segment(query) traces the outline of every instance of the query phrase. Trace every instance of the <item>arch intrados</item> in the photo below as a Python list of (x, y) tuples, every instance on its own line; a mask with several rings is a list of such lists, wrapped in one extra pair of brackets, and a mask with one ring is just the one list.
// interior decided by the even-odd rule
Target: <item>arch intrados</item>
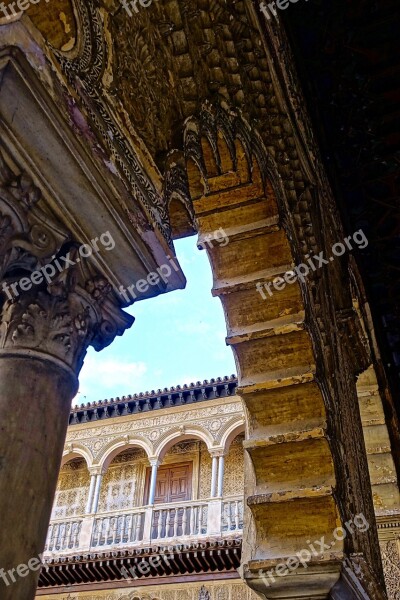
[(147, 457), (151, 456), (151, 449), (146, 445), (144, 441), (136, 440), (131, 442), (127, 442), (123, 440), (120, 440), (111, 444), (104, 452), (99, 462), (102, 469), (106, 470), (115, 458), (115, 457), (124, 452), (130, 449), (143, 449)]
[(68, 464), (70, 462), (78, 458), (84, 460), (87, 469), (89, 469), (92, 463), (92, 457), (82, 449), (73, 448), (75, 449), (73, 451), (65, 450), (63, 454), (61, 464), (61, 468)]
[(231, 445), (236, 438), (240, 435), (245, 434), (245, 421), (235, 424), (226, 431), (221, 441), (221, 445), (224, 449), (224, 454), (228, 453)]
[(165, 456), (173, 446), (183, 441), (189, 441), (191, 440), (204, 442), (208, 449), (210, 450), (211, 442), (208, 438), (204, 432), (194, 430), (183, 432), (177, 432), (171, 433), (168, 437), (164, 439), (157, 452), (157, 456), (161, 462), (165, 457)]

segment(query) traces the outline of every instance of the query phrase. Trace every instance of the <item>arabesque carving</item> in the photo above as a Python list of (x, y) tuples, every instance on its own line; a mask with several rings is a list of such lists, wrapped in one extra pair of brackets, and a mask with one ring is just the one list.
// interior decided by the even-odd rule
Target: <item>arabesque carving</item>
[[(134, 446), (136, 441), (141, 443), (145, 440), (150, 453), (155, 456), (161, 453), (166, 442), (172, 434), (178, 438), (181, 432), (180, 427), (185, 426), (189, 432), (193, 426), (194, 434), (197, 430), (207, 442), (209, 448), (220, 448), (227, 431), (242, 427), (243, 419), (243, 408), (242, 403), (233, 397), (229, 402), (213, 400), (203, 407), (184, 408), (178, 408), (172, 409), (159, 416), (149, 417), (139, 414), (125, 417), (106, 425), (99, 421), (89, 427), (77, 425), (69, 428), (67, 435), (66, 448), (72, 443), (71, 452), (74, 450), (73, 442), (78, 442), (83, 447), (89, 449), (89, 454), (93, 456), (93, 465), (103, 463), (115, 443), (119, 442)], [(131, 423), (135, 424), (134, 432)]]

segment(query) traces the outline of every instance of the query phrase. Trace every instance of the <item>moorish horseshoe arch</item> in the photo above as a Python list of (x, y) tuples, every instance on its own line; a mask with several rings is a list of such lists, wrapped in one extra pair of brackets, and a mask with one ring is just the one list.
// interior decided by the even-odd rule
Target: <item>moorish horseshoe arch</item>
[[(260, 135), (234, 110), (228, 112), (206, 103), (198, 115), (186, 121), (184, 129), (184, 146), (181, 153), (174, 151), (174, 168), (180, 165), (179, 187), (181, 193), (184, 173), (196, 218), (200, 246), (206, 247), (214, 279), (213, 295), (221, 297), (227, 324), (228, 336), (238, 367), (239, 389), (249, 417), (247, 425), (245, 484), (247, 500), (244, 539), (256, 535), (251, 546), (245, 542), (242, 573), (248, 584), (258, 592), (267, 593), (263, 572), (305, 547), (308, 539), (329, 538), (338, 524), (359, 513), (366, 515), (370, 523), (374, 524), (374, 513), (368, 481), (368, 469), (355, 388), (356, 376), (371, 359), (364, 352), (363, 334), (357, 316), (352, 308), (350, 288), (339, 298), (324, 299), (326, 289), (349, 268), (344, 260), (329, 266), (324, 273), (312, 273), (309, 281), (288, 285), (265, 302), (255, 289), (257, 281), (270, 281), (315, 253), (328, 250), (342, 233), (337, 215), (330, 200), (325, 215), (318, 205), (318, 197), (329, 198), (329, 189), (324, 188), (317, 194), (313, 181), (298, 196), (290, 186), (290, 172), (284, 180), (276, 162), (266, 150)], [(304, 599), (317, 590), (321, 597), (350, 586), (351, 571), (361, 568), (372, 584), (377, 598), (382, 597), (381, 563), (376, 528), (371, 526), (367, 545), (357, 533), (327, 558), (320, 555), (302, 576), (295, 574), (267, 583), (282, 596), (294, 587)], [(226, 248), (202, 243), (222, 226), (230, 241)], [(341, 447), (346, 447), (353, 471), (349, 476), (343, 463)], [(352, 563), (352, 555), (366, 548), (363, 558)], [(340, 349), (334, 358), (330, 348), (333, 338)], [(168, 192), (173, 188), (173, 175), (167, 172)], [(342, 375), (332, 384), (329, 376), (342, 370)], [(317, 228), (324, 228), (326, 240), (317, 233)], [(348, 558), (347, 563), (342, 561), (342, 550)], [(354, 462), (364, 465), (359, 471)], [(308, 514), (316, 515), (311, 523)]]
[(198, 426), (183, 426), (181, 427), (175, 427), (165, 433), (160, 439), (154, 449), (154, 456), (157, 456), (158, 460), (162, 461), (167, 453), (174, 445), (184, 441), (194, 439), (198, 441), (204, 442), (209, 452), (212, 448), (213, 441), (208, 431)]

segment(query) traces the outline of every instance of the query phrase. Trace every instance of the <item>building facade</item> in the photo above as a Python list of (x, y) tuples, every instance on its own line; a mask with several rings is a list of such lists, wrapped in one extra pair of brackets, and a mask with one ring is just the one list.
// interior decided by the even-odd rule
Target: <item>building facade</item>
[(240, 564), (243, 529), (244, 453), (244, 415), (242, 402), (236, 393), (237, 379), (225, 377), (211, 382), (106, 401), (72, 411), (44, 557), (45, 565), (40, 575), (38, 598), (106, 598), (209, 599), (248, 600), (256, 597), (242, 582), (237, 571)]
[[(186, 386), (143, 393), (77, 407), (72, 410), (46, 544), (37, 598), (71, 600), (253, 600), (257, 597), (239, 577), (243, 537), (245, 412), (241, 398), (237, 394), (237, 378), (232, 376)], [(387, 441), (380, 431), (379, 392), (371, 368), (358, 382), (360, 407), (364, 420), (375, 509), (389, 600), (397, 600), (400, 563), (400, 525), (393, 516), (393, 508), (397, 508), (398, 492), (391, 455), (384, 454)], [(265, 573), (265, 582), (271, 582), (276, 573)], [(296, 565), (299, 570), (308, 568), (307, 562)], [(355, 521), (365, 529), (366, 520)]]

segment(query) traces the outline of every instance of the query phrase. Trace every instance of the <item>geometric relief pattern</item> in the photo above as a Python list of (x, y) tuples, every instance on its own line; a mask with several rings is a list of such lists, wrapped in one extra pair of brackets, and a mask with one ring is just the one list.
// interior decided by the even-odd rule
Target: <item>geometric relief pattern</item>
[(230, 447), (228, 454), (225, 458), (225, 472), (223, 493), (224, 497), (233, 496), (239, 496), (243, 495), (244, 487), (244, 452), (243, 447), (244, 435), (240, 435), (235, 438)]
[[(200, 442), (197, 441), (186, 441), (184, 442), (180, 442), (171, 447), (167, 455), (181, 454), (190, 453), (194, 453), (198, 452), (199, 444)], [(206, 447), (203, 441), (202, 444)]]
[(88, 448), (93, 456), (93, 467), (101, 462), (107, 449), (114, 440), (121, 440), (122, 436), (128, 438), (133, 445), (136, 437), (142, 441), (146, 440), (151, 454), (156, 455), (163, 446), (163, 441), (171, 431), (178, 433), (179, 428), (195, 425), (201, 429), (208, 439), (210, 447), (220, 443), (225, 427), (231, 422), (243, 422), (243, 404), (233, 398), (229, 401), (223, 400), (221, 404), (201, 408), (197, 407), (182, 411), (176, 412), (161, 411), (159, 416), (132, 415), (130, 419), (121, 422), (117, 419), (113, 422), (106, 425), (101, 421), (89, 428), (83, 428), (79, 425), (70, 427), (67, 434), (66, 446), (73, 446), (75, 441)]
[(211, 485), (212, 463), (212, 459), (208, 450), (204, 442), (201, 442), (200, 447), (200, 467), (199, 490), (199, 500), (204, 500), (209, 498), (210, 494)]
[(53, 507), (52, 519), (58, 519), (67, 518), (84, 514), (87, 500), (90, 482), (90, 476), (84, 460), (80, 459), (76, 459), (64, 465), (60, 471)]
[(139, 460), (146, 460), (146, 455), (142, 449), (122, 453), (116, 456), (109, 466), (103, 478), (100, 498), (98, 512), (105, 512), (129, 509), (135, 507), (135, 497), (137, 493), (137, 487), (140, 468)]

